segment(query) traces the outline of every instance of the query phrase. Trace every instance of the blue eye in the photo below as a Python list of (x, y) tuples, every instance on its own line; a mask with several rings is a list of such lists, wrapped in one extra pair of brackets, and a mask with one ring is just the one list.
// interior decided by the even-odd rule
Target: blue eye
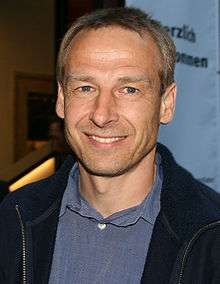
[(134, 87), (128, 86), (125, 86), (121, 87), (121, 88), (117, 90), (118, 95), (121, 97), (130, 97), (128, 96), (132, 97), (136, 97), (136, 95), (137, 95), (142, 92), (138, 89)]
[(79, 88), (80, 91), (85, 92), (90, 92), (92, 88), (91, 86), (83, 86)]
[(138, 90), (136, 88), (132, 87), (127, 87), (125, 88), (126, 92), (126, 93), (131, 94), (133, 94), (137, 92)]

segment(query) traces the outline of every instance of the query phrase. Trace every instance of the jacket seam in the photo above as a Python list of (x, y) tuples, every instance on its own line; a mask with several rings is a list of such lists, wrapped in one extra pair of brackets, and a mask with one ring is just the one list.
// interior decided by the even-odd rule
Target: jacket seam
[(36, 225), (40, 223), (50, 216), (53, 212), (60, 208), (60, 203), (62, 199), (63, 198), (59, 198), (57, 199), (56, 199), (50, 207), (39, 216), (34, 219), (30, 221), (27, 221), (26, 224), (29, 225)]
[(207, 232), (207, 231), (212, 230), (219, 226), (220, 226), (220, 220), (217, 220), (217, 221), (210, 223), (202, 227), (198, 230), (197, 231), (188, 242), (185, 247), (182, 258), (180, 260), (180, 272), (178, 275), (178, 282), (176, 283), (180, 284), (183, 283), (182, 280), (184, 276), (184, 271), (186, 267), (187, 263), (187, 261), (193, 249), (194, 245), (198, 242), (200, 237)]
[(164, 224), (166, 227), (168, 231), (173, 237), (174, 238), (179, 242), (180, 242), (180, 238), (178, 236), (172, 228), (165, 214), (163, 213), (165, 212), (161, 212), (161, 216), (162, 220), (161, 220)]

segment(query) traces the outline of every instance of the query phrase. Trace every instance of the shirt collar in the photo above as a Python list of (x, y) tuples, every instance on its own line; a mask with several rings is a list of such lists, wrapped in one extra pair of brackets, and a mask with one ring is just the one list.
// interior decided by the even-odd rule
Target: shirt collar
[(131, 225), (135, 223), (141, 218), (153, 225), (159, 212), (160, 208), (160, 195), (162, 184), (163, 176), (162, 172), (161, 159), (160, 155), (157, 152), (156, 157), (156, 176), (155, 181), (150, 192), (143, 201), (142, 203), (134, 207), (123, 210), (124, 211), (117, 212), (107, 218), (103, 218), (101, 214), (92, 207), (89, 204), (80, 194), (79, 189), (79, 172), (78, 165), (76, 162), (70, 172), (66, 189), (63, 196), (60, 213), (59, 217), (62, 217), (68, 209), (69, 209), (79, 214), (84, 217), (90, 218), (96, 221), (104, 223), (109, 223), (113, 224), (117, 226), (126, 226)]
[(71, 205), (71, 207), (75, 208), (76, 211), (80, 210), (81, 206), (81, 197), (79, 191), (79, 174), (78, 163), (75, 163), (70, 172), (68, 179), (67, 185), (63, 196), (62, 201), (59, 217), (63, 216), (65, 214), (67, 207)]

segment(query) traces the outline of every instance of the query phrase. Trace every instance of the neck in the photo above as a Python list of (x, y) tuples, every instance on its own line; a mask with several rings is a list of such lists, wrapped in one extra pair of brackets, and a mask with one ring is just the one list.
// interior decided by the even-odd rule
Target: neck
[(81, 164), (79, 165), (80, 175), (80, 191), (82, 195), (89, 203), (93, 207), (104, 217), (107, 217), (115, 213), (120, 211), (140, 204), (148, 194), (152, 187), (154, 181), (156, 169), (155, 162), (155, 148), (152, 154), (147, 156), (135, 167), (131, 169), (127, 172), (119, 176), (111, 177), (107, 177), (97, 176), (89, 174)]

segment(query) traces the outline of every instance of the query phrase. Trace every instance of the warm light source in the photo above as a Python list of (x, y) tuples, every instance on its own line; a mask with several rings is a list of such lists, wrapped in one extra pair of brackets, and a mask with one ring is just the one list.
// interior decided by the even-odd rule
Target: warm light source
[(12, 184), (11, 184), (9, 188), (11, 192), (29, 183), (31, 183), (42, 179), (47, 177), (51, 175), (55, 172), (55, 158), (50, 158), (34, 169)]

